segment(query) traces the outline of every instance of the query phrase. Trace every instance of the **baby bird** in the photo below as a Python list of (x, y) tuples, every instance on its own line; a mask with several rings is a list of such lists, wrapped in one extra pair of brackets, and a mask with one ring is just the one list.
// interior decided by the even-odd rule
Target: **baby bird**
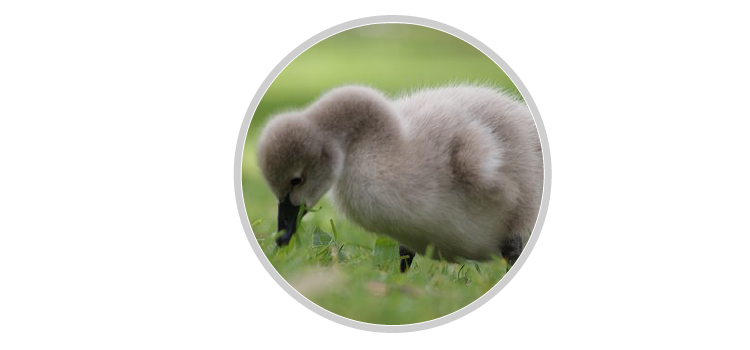
[(257, 149), (259, 166), (268, 185), (279, 200), (279, 231), (284, 231), (276, 243), (285, 245), (295, 231), (300, 206), (312, 207), (331, 189), (336, 207), (347, 217), (369, 231), (389, 236), (400, 242), (402, 255), (424, 254), (431, 244), (436, 254), (450, 261), (465, 259), (486, 260), (499, 255), (512, 264), (519, 256), (534, 226), (541, 202), (543, 179), (543, 161), (540, 141), (534, 120), (524, 102), (491, 88), (472, 86), (454, 86), (417, 91), (399, 98), (390, 99), (376, 89), (360, 86), (344, 86), (329, 91), (305, 109), (274, 116), (263, 130)]

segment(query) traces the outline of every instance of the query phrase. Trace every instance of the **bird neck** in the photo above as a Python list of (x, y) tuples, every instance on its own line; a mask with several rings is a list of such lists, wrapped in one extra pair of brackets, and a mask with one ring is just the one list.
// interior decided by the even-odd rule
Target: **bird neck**
[(359, 149), (368, 149), (375, 153), (378, 149), (388, 149), (400, 144), (403, 134), (402, 125), (395, 110), (388, 99), (375, 90), (363, 87), (346, 87), (331, 91), (310, 107), (311, 118), (318, 128), (329, 137), (337, 141), (345, 153), (349, 153)]

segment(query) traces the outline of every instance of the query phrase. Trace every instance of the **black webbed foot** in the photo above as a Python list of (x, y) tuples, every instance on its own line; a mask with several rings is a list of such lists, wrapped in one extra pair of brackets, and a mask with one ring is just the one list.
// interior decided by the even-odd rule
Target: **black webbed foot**
[(405, 246), (399, 245), (399, 256), (401, 257), (400, 266), (400, 270), (402, 273), (407, 271), (406, 270), (411, 266), (415, 253)]

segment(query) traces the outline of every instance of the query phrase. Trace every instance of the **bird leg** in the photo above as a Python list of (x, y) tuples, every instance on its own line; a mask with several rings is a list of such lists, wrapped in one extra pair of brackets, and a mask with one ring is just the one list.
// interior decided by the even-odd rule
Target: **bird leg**
[(517, 234), (513, 234), (503, 242), (500, 247), (501, 253), (503, 257), (510, 266), (514, 264), (520, 255), (523, 249), (523, 245), (521, 236)]
[(411, 266), (415, 253), (405, 246), (399, 245), (400, 266), (400, 270), (402, 273), (407, 271), (406, 270)]

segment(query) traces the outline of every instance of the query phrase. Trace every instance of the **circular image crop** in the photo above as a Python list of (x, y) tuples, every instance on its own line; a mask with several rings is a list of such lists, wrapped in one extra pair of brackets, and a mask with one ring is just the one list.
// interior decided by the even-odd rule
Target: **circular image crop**
[[(351, 22), (328, 30), (297, 49), (270, 75), (247, 114), (240, 141), (241, 163), (241, 215), (260, 260), (291, 295), (321, 315), (351, 326), (378, 331), (403, 331), (430, 327), (459, 317), (499, 290), (527, 257), (542, 223), (549, 189), (548, 153), (541, 123), (527, 93), (497, 57), (491, 58), (477, 48), (482, 43), (452, 35), (458, 31), (438, 23), (409, 17), (396, 17), (396, 21), (378, 17)], [(394, 329), (377, 325), (413, 325)]]

